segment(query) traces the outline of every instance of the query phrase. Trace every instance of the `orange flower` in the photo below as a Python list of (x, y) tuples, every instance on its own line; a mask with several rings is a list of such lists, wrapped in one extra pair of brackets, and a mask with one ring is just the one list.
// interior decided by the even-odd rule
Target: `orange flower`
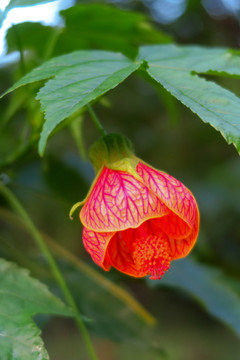
[(86, 249), (90, 254), (93, 260), (107, 272), (112, 266), (122, 272), (135, 277), (143, 277), (150, 274), (152, 279), (159, 279), (169, 269), (170, 261), (184, 257), (190, 252), (196, 241), (199, 229), (199, 213), (196, 201), (190, 191), (178, 180), (162, 171), (154, 169), (137, 158), (133, 154), (128, 141), (120, 135), (107, 135), (94, 145), (92, 152), (92, 161), (96, 169), (100, 169), (87, 197), (84, 202), (76, 204), (72, 209), (71, 213), (80, 205), (84, 204), (80, 214), (80, 218), (83, 225), (83, 242)]

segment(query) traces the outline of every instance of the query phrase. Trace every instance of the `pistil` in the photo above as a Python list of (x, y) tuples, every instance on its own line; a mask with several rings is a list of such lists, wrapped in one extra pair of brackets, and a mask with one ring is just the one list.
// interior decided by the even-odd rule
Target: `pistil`
[(133, 259), (136, 266), (143, 275), (143, 276), (147, 274), (150, 275), (150, 279), (160, 279), (169, 268), (170, 264), (171, 258), (168, 251), (168, 246), (167, 237), (164, 233), (156, 235), (150, 235), (146, 237), (141, 237), (136, 239), (133, 244)]

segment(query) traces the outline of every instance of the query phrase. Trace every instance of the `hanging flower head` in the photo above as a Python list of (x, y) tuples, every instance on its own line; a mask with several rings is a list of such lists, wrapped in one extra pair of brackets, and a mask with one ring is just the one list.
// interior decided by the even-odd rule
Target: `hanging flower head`
[(83, 242), (86, 249), (90, 254), (95, 263), (107, 271), (113, 266), (120, 271), (135, 277), (143, 277), (150, 274), (150, 279), (160, 279), (169, 268), (171, 261), (184, 257), (190, 252), (196, 241), (199, 229), (199, 213), (196, 201), (190, 191), (178, 180), (164, 172), (154, 169), (134, 156), (130, 141), (121, 135), (111, 134), (103, 137), (93, 145), (90, 151), (90, 158), (97, 173), (96, 178), (85, 200), (73, 206), (69, 215), (79, 206), (83, 204), (80, 214), (80, 219), (83, 225)]

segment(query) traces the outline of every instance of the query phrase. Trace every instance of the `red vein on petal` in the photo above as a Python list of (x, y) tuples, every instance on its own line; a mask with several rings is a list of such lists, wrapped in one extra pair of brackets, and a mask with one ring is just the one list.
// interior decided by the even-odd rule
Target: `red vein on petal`
[(88, 251), (92, 258), (94, 262), (101, 266), (106, 270), (109, 270), (110, 267), (104, 262), (105, 255), (107, 247), (109, 243), (109, 242), (114, 235), (115, 234), (114, 232), (110, 233), (99, 233), (89, 230), (84, 227), (83, 230), (83, 243), (87, 251)]
[(150, 218), (163, 216), (169, 212), (169, 211), (165, 205), (147, 186), (140, 182), (131, 175), (125, 172), (112, 170), (105, 167), (99, 177), (80, 213), (80, 217), (84, 226), (90, 230), (94, 230), (103, 232), (108, 231), (124, 230), (130, 227), (138, 227), (141, 223)]
[(197, 208), (197, 213), (194, 225), (193, 226), (191, 233), (189, 235), (182, 239), (178, 239), (169, 237), (169, 245), (171, 250), (170, 253), (172, 260), (176, 260), (177, 259), (182, 258), (188, 255), (194, 246), (196, 242), (198, 236), (199, 230), (199, 224), (200, 218), (198, 209)]
[(165, 173), (154, 169), (150, 167), (145, 164), (139, 162), (136, 169), (138, 174), (142, 177), (143, 181), (153, 193), (157, 195), (163, 203), (165, 203), (167, 207), (179, 216), (185, 221), (192, 227), (195, 221), (196, 216), (197, 212), (197, 206), (196, 201), (191, 193), (180, 181)]

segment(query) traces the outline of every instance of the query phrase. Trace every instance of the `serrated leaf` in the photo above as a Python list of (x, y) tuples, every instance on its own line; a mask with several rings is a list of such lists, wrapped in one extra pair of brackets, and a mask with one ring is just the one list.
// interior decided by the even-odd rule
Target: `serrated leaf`
[(46, 121), (43, 127), (39, 143), (39, 152), (41, 156), (44, 151), (48, 137), (56, 126), (66, 118), (85, 105), (116, 86), (126, 78), (139, 67), (139, 63), (135, 63), (119, 53), (103, 51), (79, 51), (73, 53), (54, 58), (35, 69), (21, 79), (7, 91), (4, 95), (23, 85), (48, 78), (54, 75), (54, 79), (49, 80), (40, 90), (37, 96), (41, 103), (42, 109), (45, 113)]
[(65, 306), (60, 300), (48, 291), (47, 287), (42, 284), (37, 280), (30, 277), (28, 271), (19, 268), (14, 264), (0, 259), (0, 347), (0, 355), (1, 359), (16, 360), (48, 360), (49, 358), (41, 338), (40, 337), (40, 331), (30, 317), (38, 313), (53, 314), (58, 315), (73, 316), (72, 311)]
[(232, 286), (228, 286), (228, 280), (227, 276), (223, 276), (222, 272), (216, 268), (203, 265), (187, 258), (182, 260), (174, 261), (171, 265), (170, 270), (165, 274), (161, 280), (151, 281), (152, 280), (147, 280), (150, 286), (155, 287), (164, 286), (168, 286), (181, 289), (187, 292), (200, 303), (202, 304), (209, 313), (230, 327), (240, 337), (240, 295), (234, 292)]
[(227, 49), (222, 49), (218, 48), (214, 49), (191, 46), (159, 45), (161, 46), (146, 46), (141, 48), (139, 58), (147, 62), (148, 66), (147, 71), (151, 77), (161, 84), (174, 96), (193, 111), (204, 121), (212, 125), (216, 130), (220, 131), (223, 136), (229, 144), (233, 144), (240, 153), (240, 99), (235, 95), (229, 91), (212, 82), (199, 77), (197, 74), (204, 73), (227, 75), (240, 77), (240, 58), (238, 53)]

